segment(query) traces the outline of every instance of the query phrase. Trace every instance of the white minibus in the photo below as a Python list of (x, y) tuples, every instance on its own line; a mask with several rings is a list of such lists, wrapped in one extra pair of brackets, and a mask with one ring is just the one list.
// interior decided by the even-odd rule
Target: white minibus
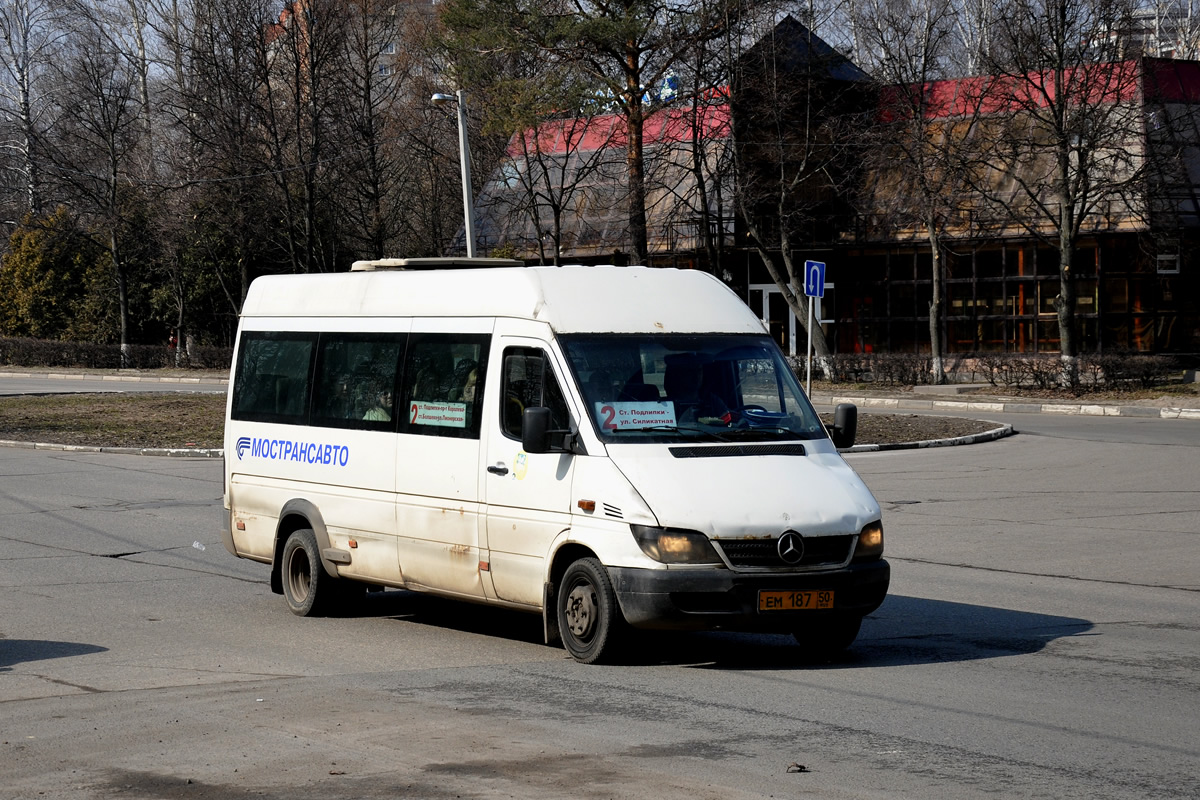
[(852, 644), (863, 617), (882, 604), (889, 582), (879, 504), (837, 450), (854, 441), (854, 406), (839, 407), (831, 438), (762, 321), (721, 281), (701, 271), (613, 266), (522, 267), (498, 260), (393, 259), (358, 263), (350, 273), (260, 277), (252, 283), (243, 308), (233, 362), (225, 428), (224, 541), (231, 554), (271, 565), (270, 585), (299, 616), (323, 613), (373, 587), (403, 589), (542, 614), (547, 642), (561, 640), (572, 657), (587, 664), (610, 657), (626, 628), (755, 630), (790, 633), (811, 653), (827, 654)]

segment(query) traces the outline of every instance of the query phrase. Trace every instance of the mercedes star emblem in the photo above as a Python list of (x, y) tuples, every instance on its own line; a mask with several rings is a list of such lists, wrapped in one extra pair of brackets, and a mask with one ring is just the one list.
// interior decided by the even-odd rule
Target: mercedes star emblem
[(783, 533), (778, 540), (777, 545), (777, 551), (781, 560), (790, 565), (798, 564), (802, 560), (804, 552), (804, 543), (800, 534), (790, 530)]

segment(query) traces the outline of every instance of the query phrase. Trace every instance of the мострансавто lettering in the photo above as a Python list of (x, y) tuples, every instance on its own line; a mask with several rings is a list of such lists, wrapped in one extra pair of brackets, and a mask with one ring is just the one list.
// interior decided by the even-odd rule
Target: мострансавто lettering
[[(349, 448), (345, 446), (286, 440), (259, 438), (252, 438), (247, 442), (251, 457), (285, 461), (295, 461), (315, 464), (347, 466), (349, 458)], [(239, 445), (238, 452), (240, 458), (246, 448)]]

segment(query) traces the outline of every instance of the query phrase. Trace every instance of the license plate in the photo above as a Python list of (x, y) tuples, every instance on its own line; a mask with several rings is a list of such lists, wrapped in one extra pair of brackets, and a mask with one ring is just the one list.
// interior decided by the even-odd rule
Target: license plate
[(813, 591), (759, 591), (758, 606), (760, 612), (808, 610), (830, 609), (834, 608), (834, 592), (830, 590), (817, 590)]

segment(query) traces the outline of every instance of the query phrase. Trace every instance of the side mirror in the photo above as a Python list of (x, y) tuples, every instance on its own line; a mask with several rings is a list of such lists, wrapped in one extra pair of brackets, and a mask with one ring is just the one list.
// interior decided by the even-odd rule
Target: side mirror
[(523, 410), (522, 421), (522, 447), (528, 453), (567, 452), (576, 455), (587, 455), (586, 447), (577, 432), (570, 430), (550, 429), (551, 413), (548, 407), (530, 407)]
[(836, 447), (840, 449), (853, 447), (856, 438), (857, 426), (857, 408), (854, 404), (844, 403), (838, 405), (835, 410), (834, 421), (830, 431), (831, 438)]
[(529, 407), (524, 410), (522, 420), (522, 448), (529, 453), (545, 453), (550, 451), (550, 429), (551, 413), (549, 408), (543, 407)]

